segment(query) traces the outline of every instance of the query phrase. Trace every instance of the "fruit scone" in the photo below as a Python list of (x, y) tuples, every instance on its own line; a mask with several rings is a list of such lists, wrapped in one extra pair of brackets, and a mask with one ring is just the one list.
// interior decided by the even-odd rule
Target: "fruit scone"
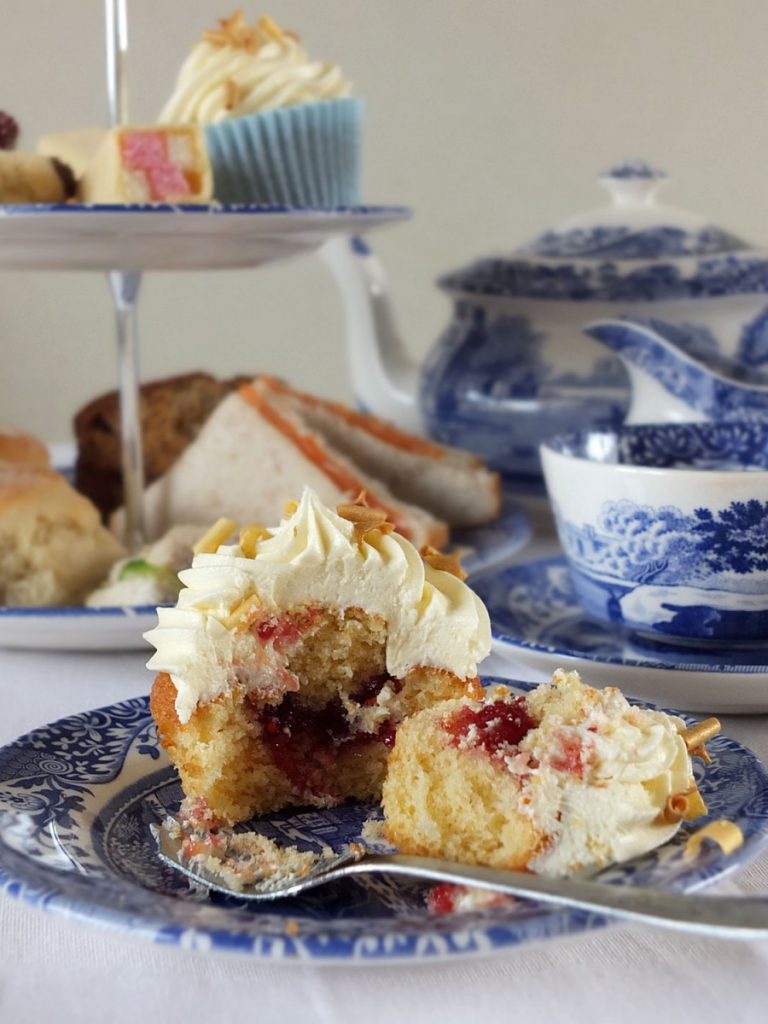
[(331, 511), (307, 488), (298, 502), (291, 502), (278, 528), (245, 527), (235, 543), (223, 544), (236, 527), (232, 521), (221, 522), (200, 544), (191, 568), (179, 574), (184, 585), (175, 608), (158, 608), (158, 626), (145, 636), (157, 648), (148, 665), (158, 671), (151, 693), (151, 708), (163, 745), (180, 774), (187, 815), (209, 827), (242, 821), (254, 815), (290, 805), (330, 806), (347, 798), (378, 799), (392, 742), (403, 719), (440, 701), (479, 691), (476, 665), (490, 650), (490, 625), (484, 605), (459, 577), (458, 563), (435, 552), (421, 553), (394, 530), (382, 512), (360, 500)]
[(495, 687), (480, 699), (462, 698), (428, 708), (403, 723), (397, 734), (382, 793), (386, 836), (401, 852), (551, 875), (563, 875), (624, 861), (671, 840), (683, 821), (707, 813), (692, 774), (691, 753), (705, 754), (702, 741), (719, 731), (715, 719), (686, 731), (683, 721), (659, 711), (632, 706), (616, 688), (595, 689), (583, 684), (577, 673), (558, 670), (551, 681), (520, 697), (505, 687)]

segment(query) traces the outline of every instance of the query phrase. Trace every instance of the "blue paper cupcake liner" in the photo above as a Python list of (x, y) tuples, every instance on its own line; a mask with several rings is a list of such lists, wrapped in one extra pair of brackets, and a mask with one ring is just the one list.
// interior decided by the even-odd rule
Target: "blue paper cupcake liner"
[(215, 199), (223, 203), (256, 203), (273, 205), (329, 208), (358, 205), (360, 201), (360, 154), (363, 104), (359, 99), (337, 99), (282, 108), (224, 121), (206, 128), (206, 140), (213, 173)]

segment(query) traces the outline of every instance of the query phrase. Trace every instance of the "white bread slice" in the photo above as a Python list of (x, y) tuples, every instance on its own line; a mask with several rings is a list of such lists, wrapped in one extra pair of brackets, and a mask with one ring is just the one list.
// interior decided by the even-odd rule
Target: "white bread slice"
[(262, 377), (258, 380), (273, 393), (272, 404), (278, 408), (294, 410), (311, 430), (322, 436), (335, 452), (348, 458), (363, 471), (383, 482), (398, 499), (423, 507), (453, 527), (481, 525), (496, 518), (500, 510), (500, 475), (487, 469), (480, 459), (465, 451), (440, 445), (403, 432), (387, 422), (337, 403), (291, 389), (273, 378)]
[[(242, 526), (256, 521), (269, 526), (282, 518), (285, 502), (300, 496), (305, 485), (312, 487), (324, 504), (331, 506), (354, 499), (361, 488), (367, 492), (370, 505), (384, 508), (393, 524), (417, 546), (429, 544), (439, 547), (447, 542), (447, 526), (428, 512), (398, 500), (383, 483), (359, 469), (290, 410), (274, 411), (270, 387), (259, 379), (226, 397), (214, 410), (195, 439), (168, 470), (146, 489), (144, 509), (146, 541), (154, 540), (177, 522), (206, 526), (219, 517), (232, 518)], [(112, 517), (111, 526), (118, 533), (122, 524), (122, 509)]]

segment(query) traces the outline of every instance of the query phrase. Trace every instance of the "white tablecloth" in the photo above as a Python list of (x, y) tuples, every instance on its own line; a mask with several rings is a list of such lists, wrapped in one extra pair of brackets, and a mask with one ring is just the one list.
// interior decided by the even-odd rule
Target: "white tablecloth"
[[(407, 966), (349, 967), (274, 966), (235, 955), (194, 953), (154, 946), (140, 938), (44, 913), (7, 897), (0, 897), (0, 1023), (9, 1024), (71, 1020), (86, 1022), (159, 1021), (183, 1024), (229, 1020), (292, 1021), (429, 1022), (532, 1021), (618, 1021), (622, 1024), (680, 1022), (693, 1015), (736, 1022), (768, 1021), (768, 943), (740, 943), (688, 937), (650, 926), (614, 926), (595, 933), (518, 948), (494, 957)], [(77, 711), (146, 693), (151, 678), (140, 652), (113, 655), (0, 651), (0, 744), (36, 726)], [(725, 732), (740, 740), (768, 761), (768, 716), (722, 717)], [(720, 886), (722, 891), (768, 892), (768, 853), (733, 881)]]

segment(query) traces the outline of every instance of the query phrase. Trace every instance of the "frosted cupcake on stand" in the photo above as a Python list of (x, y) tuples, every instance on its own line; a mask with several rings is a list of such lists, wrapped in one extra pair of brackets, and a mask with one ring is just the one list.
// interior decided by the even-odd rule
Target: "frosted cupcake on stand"
[(180, 69), (174, 92), (159, 116), (160, 123), (194, 123), (204, 127), (214, 178), (214, 196), (219, 202), (331, 208), (359, 203), (360, 153), (362, 102), (351, 97), (351, 84), (337, 66), (311, 60), (296, 34), (283, 30), (268, 17), (261, 17), (255, 25), (248, 25), (241, 11), (219, 22), (219, 28), (205, 32)]

